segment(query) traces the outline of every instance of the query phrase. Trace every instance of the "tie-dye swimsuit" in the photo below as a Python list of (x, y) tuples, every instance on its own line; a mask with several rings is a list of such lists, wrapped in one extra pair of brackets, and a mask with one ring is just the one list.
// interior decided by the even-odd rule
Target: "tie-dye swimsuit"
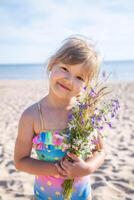
[[(47, 131), (42, 129), (42, 131), (37, 135), (33, 138), (33, 147), (34, 147), (36, 151), (37, 157), (39, 160), (43, 160), (46, 162), (50, 162), (54, 163), (60, 160), (66, 155), (67, 149), (64, 142), (68, 137), (69, 133), (63, 134), (61, 136), (60, 131)], [(56, 176), (36, 176), (35, 178), (34, 191), (35, 199), (38, 200), (64, 200), (64, 198), (62, 194), (62, 183), (64, 182), (64, 178)], [(91, 195), (90, 177), (88, 176), (83, 176), (85, 177), (75, 179), (74, 183), (72, 196), (71, 200), (78, 200), (76, 199), (83, 200), (87, 200)], [(40, 113), (41, 122), (42, 124), (42, 117)], [(39, 106), (39, 110), (40, 112), (40, 108)]]

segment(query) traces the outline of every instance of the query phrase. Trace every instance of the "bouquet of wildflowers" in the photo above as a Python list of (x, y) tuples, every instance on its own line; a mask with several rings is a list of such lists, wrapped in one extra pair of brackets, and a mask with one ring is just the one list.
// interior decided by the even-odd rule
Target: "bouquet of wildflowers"
[[(111, 118), (115, 117), (118, 109), (119, 109), (119, 104), (118, 100), (114, 99), (112, 99), (106, 102), (104, 100), (104, 96), (108, 93), (107, 89), (108, 88), (100, 85), (102, 84), (96, 84), (93, 88), (90, 86), (84, 87), (82, 93), (76, 100), (75, 104), (72, 109), (72, 113), (69, 117), (69, 119), (67, 127), (70, 133), (68, 140), (66, 142), (69, 148), (68, 147), (68, 152), (72, 153), (78, 156), (82, 156), (80, 157), (84, 159), (93, 155), (93, 151), (100, 151), (99, 144), (99, 137), (104, 137), (103, 132), (104, 127), (108, 125), (108, 127), (112, 127), (111, 120)], [(70, 200), (72, 195), (74, 179), (66, 179), (63, 183), (63, 191), (64, 199), (66, 200)], [(71, 162), (71, 158), (68, 157), (68, 158)]]

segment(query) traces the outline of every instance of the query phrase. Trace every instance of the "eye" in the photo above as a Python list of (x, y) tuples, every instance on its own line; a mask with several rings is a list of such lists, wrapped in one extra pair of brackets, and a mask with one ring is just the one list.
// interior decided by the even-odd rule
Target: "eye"
[(60, 67), (65, 71), (68, 71), (68, 69), (64, 67)]
[(84, 80), (81, 76), (77, 76), (76, 78), (82, 81), (84, 81)]

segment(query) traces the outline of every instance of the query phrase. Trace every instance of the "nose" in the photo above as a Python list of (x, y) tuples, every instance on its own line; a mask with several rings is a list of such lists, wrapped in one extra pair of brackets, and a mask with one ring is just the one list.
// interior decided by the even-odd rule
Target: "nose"
[(72, 74), (71, 76), (70, 74), (66, 76), (65, 79), (66, 81), (71, 82), (72, 82), (73, 79)]
[(70, 86), (71, 87), (72, 87), (73, 81), (73, 77), (71, 75), (67, 75), (69, 76), (64, 77), (64, 83)]

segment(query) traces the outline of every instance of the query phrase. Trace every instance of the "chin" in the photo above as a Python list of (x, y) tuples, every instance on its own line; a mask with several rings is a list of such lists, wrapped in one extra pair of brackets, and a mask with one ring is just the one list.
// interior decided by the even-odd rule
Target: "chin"
[(58, 97), (63, 99), (66, 100), (64, 99), (68, 100), (72, 98), (72, 96), (62, 93), (59, 93), (58, 91), (57, 95)]

